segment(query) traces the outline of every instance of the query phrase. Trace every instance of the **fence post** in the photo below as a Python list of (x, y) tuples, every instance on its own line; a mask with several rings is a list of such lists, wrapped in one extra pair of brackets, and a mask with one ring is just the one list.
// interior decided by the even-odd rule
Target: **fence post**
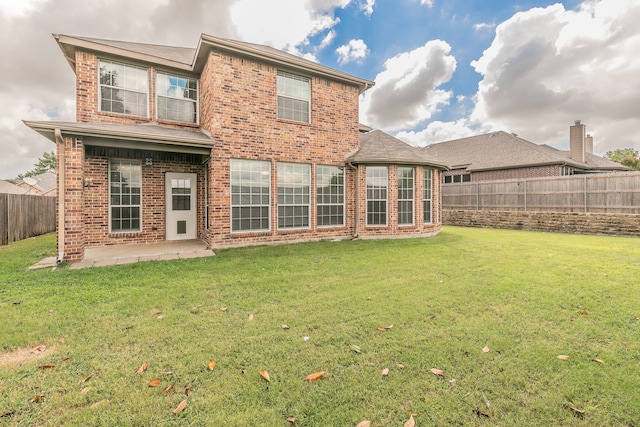
[(588, 196), (587, 191), (587, 176), (585, 173), (583, 181), (584, 193), (584, 212), (587, 213), (588, 211), (587, 201)]
[(524, 183), (524, 210), (526, 213), (527, 209), (527, 181), (525, 178)]
[(479, 182), (476, 182), (476, 210), (479, 210)]

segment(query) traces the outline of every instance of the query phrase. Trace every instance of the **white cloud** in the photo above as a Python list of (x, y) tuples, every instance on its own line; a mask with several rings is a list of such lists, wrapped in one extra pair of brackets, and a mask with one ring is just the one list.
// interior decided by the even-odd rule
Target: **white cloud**
[(496, 24), (494, 23), (478, 23), (473, 26), (474, 29), (478, 31), (483, 30), (490, 30), (496, 27)]
[(336, 34), (336, 30), (330, 30), (327, 34), (322, 40), (319, 46), (318, 47), (319, 51), (327, 47), (332, 43), (335, 38)]
[(456, 68), (456, 59), (449, 54), (451, 48), (446, 42), (439, 40), (433, 40), (412, 51), (399, 54), (387, 60), (384, 65), (385, 69), (375, 77), (376, 86), (366, 92), (361, 100), (361, 122), (388, 131), (404, 129), (409, 129), (432, 116), (441, 106), (449, 104), (452, 93), (438, 88), (442, 84), (450, 80)]
[(363, 40), (359, 39), (351, 39), (347, 45), (343, 45), (336, 49), (336, 53), (338, 54), (338, 61), (343, 64), (354, 61), (361, 61), (367, 57), (369, 50)]
[(363, 10), (366, 16), (371, 16), (373, 12), (374, 4), (375, 6), (375, 0), (363, 0), (360, 4), (360, 9)]
[(473, 122), (510, 129), (532, 141), (549, 143), (568, 139), (568, 127), (578, 118), (587, 125), (587, 131), (595, 134), (595, 151), (601, 153), (610, 149), (640, 145), (640, 105), (636, 88), (640, 87), (640, 28), (636, 25), (640, 18), (640, 2), (629, 0), (586, 1), (578, 11), (565, 10), (561, 3), (544, 8), (536, 8), (517, 14), (497, 27), (495, 40), (479, 60), (472, 62), (472, 66), (483, 76), (476, 95), (476, 106), (472, 116)]
[(466, 137), (491, 131), (487, 129), (480, 129), (472, 127), (468, 119), (464, 118), (456, 121), (451, 122), (433, 121), (424, 129), (419, 131), (400, 131), (394, 136), (412, 145), (421, 147), (433, 143)]
[(425, 5), (428, 7), (431, 8), (433, 7), (434, 0), (421, 0), (420, 4)]

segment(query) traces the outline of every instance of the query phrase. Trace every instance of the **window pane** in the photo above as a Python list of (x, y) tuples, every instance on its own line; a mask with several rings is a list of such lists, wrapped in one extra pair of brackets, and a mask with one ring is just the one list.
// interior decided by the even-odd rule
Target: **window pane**
[(387, 196), (388, 174), (387, 167), (366, 167), (366, 174), (367, 196), (367, 225), (387, 225)]
[(310, 122), (310, 79), (284, 72), (278, 70), (277, 77), (277, 92), (278, 118), (302, 122)]
[(158, 71), (156, 83), (158, 101), (157, 102), (157, 113), (158, 119), (184, 122), (191, 123), (197, 123), (197, 101), (198, 99), (197, 80), (193, 78), (182, 77)]
[(146, 68), (137, 67), (106, 60), (100, 60), (99, 71), (100, 75), (99, 79), (100, 89), (100, 110), (102, 111), (123, 114), (127, 114), (146, 117), (147, 113), (148, 85), (148, 77)]
[(278, 183), (278, 228), (308, 228), (310, 225), (309, 215), (310, 209), (310, 178), (311, 169), (310, 165), (306, 164), (289, 163), (279, 162), (277, 179)]
[(432, 223), (432, 185), (433, 181), (432, 178), (433, 170), (429, 168), (423, 168), (423, 209), (424, 213), (423, 218), (424, 223)]
[(141, 196), (140, 198), (141, 167), (139, 163), (134, 161), (124, 161), (112, 160), (109, 167), (110, 171), (109, 197), (111, 220), (111, 232), (120, 232), (141, 231)]
[(263, 231), (269, 229), (270, 179), (270, 172), (271, 164), (267, 161), (263, 161), (232, 159), (230, 164), (231, 174), (231, 187), (232, 191), (231, 200), (231, 223), (232, 231)]

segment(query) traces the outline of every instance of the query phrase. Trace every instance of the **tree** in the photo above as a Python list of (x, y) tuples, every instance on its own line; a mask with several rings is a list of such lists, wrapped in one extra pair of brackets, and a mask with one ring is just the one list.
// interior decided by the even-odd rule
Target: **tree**
[(38, 159), (38, 162), (34, 165), (34, 169), (27, 172), (18, 176), (19, 180), (25, 177), (29, 177), (39, 175), (48, 171), (54, 172), (55, 174), (56, 168), (56, 156), (54, 152), (45, 152), (42, 157)]
[(638, 151), (632, 148), (626, 148), (624, 149), (618, 149), (606, 152), (605, 158), (621, 164), (630, 168), (634, 170), (640, 170), (640, 155)]

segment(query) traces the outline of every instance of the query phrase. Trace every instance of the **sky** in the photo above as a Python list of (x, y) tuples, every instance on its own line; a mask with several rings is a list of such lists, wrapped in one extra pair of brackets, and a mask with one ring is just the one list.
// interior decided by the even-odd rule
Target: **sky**
[(23, 124), (22, 120), (75, 121), (75, 76), (51, 34), (60, 34), (196, 48), (200, 33), (268, 45), (377, 83), (360, 98), (360, 122), (417, 146), (501, 130), (514, 133), (532, 142), (568, 150), (569, 126), (580, 119), (594, 139), (594, 153), (601, 155), (616, 148), (640, 148), (640, 24), (640, 0), (568, 0), (560, 2), (535, 0), (95, 0), (0, 0), (0, 153), (0, 179), (10, 179), (33, 168), (44, 152), (55, 150), (55, 145)]

